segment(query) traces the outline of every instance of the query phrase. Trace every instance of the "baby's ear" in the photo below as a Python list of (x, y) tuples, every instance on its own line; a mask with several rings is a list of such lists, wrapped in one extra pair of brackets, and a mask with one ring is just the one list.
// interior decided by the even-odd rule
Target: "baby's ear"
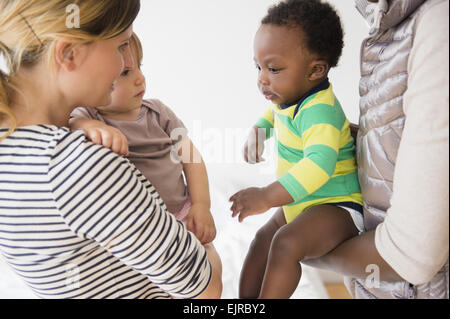
[(329, 65), (327, 61), (326, 60), (318, 59), (319, 60), (314, 60), (311, 64), (309, 79), (310, 81), (314, 81), (326, 78), (327, 75), (329, 70)]

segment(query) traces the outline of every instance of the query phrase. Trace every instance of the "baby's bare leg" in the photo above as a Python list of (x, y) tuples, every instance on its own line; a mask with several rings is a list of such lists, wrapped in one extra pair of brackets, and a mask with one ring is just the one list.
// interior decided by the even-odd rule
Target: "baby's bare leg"
[(307, 258), (316, 258), (329, 252), (342, 242), (352, 237), (356, 236), (358, 232), (349, 213), (343, 209), (332, 205), (319, 205), (306, 210), (289, 223), (284, 226), (275, 234), (270, 248), (269, 257), (259, 298), (289, 298), (295, 290), (301, 277), (301, 268), (300, 261)]
[(256, 299), (259, 295), (266, 266), (269, 250), (273, 236), (278, 231), (281, 226), (285, 225), (285, 220), (282, 208), (279, 208), (268, 222), (258, 230), (251, 244), (241, 271), (239, 289), (239, 297), (245, 299)]

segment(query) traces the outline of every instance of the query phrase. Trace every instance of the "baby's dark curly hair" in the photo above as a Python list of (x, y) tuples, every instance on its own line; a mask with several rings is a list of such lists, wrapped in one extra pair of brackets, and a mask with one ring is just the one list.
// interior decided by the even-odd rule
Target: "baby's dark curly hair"
[(330, 5), (320, 0), (285, 0), (276, 5), (272, 6), (268, 11), (268, 13), (261, 22), (263, 24), (292, 27), (298, 27), (303, 31), (306, 36), (306, 45), (310, 52), (315, 53), (328, 61), (331, 68), (337, 66), (344, 45), (343, 40), (343, 31), (339, 17), (334, 8)]

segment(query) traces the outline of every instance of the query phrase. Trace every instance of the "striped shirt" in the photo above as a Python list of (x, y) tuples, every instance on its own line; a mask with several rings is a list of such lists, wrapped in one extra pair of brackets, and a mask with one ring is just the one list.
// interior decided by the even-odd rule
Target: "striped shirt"
[(276, 155), (275, 155), (278, 180), (294, 199), (293, 203), (283, 206), (287, 223), (291, 221), (299, 214), (309, 207), (321, 204), (331, 203), (350, 202), (362, 205), (362, 197), (358, 180), (354, 141), (350, 133), (349, 122), (333, 92), (331, 83), (325, 89), (314, 92), (298, 103), (284, 108), (279, 105), (272, 105), (258, 121), (256, 126), (267, 129), (274, 129)]
[[(154, 188), (128, 160), (115, 154), (110, 150), (87, 141), (82, 131), (71, 131), (53, 126), (38, 125), (19, 128), (10, 136), (0, 143), (0, 253), (12, 268), (40, 298), (172, 298), (192, 298), (201, 293), (208, 285), (211, 277), (211, 267), (204, 248), (191, 232), (170, 213)], [(0, 130), (0, 134), (4, 134), (7, 130)]]

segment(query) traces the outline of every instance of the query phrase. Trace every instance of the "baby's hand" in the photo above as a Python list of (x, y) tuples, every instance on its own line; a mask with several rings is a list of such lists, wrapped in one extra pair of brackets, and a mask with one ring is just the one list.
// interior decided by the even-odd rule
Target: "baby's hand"
[(186, 222), (186, 226), (189, 231), (193, 232), (202, 244), (206, 244), (212, 242), (216, 235), (216, 229), (213, 217), (209, 210), (208, 206), (197, 204), (192, 204)]
[(265, 133), (264, 129), (259, 128), (255, 126), (251, 131), (244, 146), (243, 151), (244, 160), (249, 163), (252, 164), (258, 163), (266, 160), (262, 156), (264, 149)]
[(129, 155), (127, 138), (125, 136), (121, 131), (113, 127), (96, 120), (80, 119), (76, 119), (71, 126), (78, 129), (82, 129), (90, 140), (94, 143), (109, 148), (114, 152), (120, 155), (125, 156)]
[(239, 222), (241, 222), (248, 216), (260, 214), (265, 212), (271, 208), (266, 202), (265, 200), (267, 196), (264, 188), (258, 188), (255, 187), (242, 190), (236, 193), (230, 197), (229, 201), (233, 202), (233, 203), (230, 209), (233, 213), (232, 212), (232, 217), (238, 216)]

